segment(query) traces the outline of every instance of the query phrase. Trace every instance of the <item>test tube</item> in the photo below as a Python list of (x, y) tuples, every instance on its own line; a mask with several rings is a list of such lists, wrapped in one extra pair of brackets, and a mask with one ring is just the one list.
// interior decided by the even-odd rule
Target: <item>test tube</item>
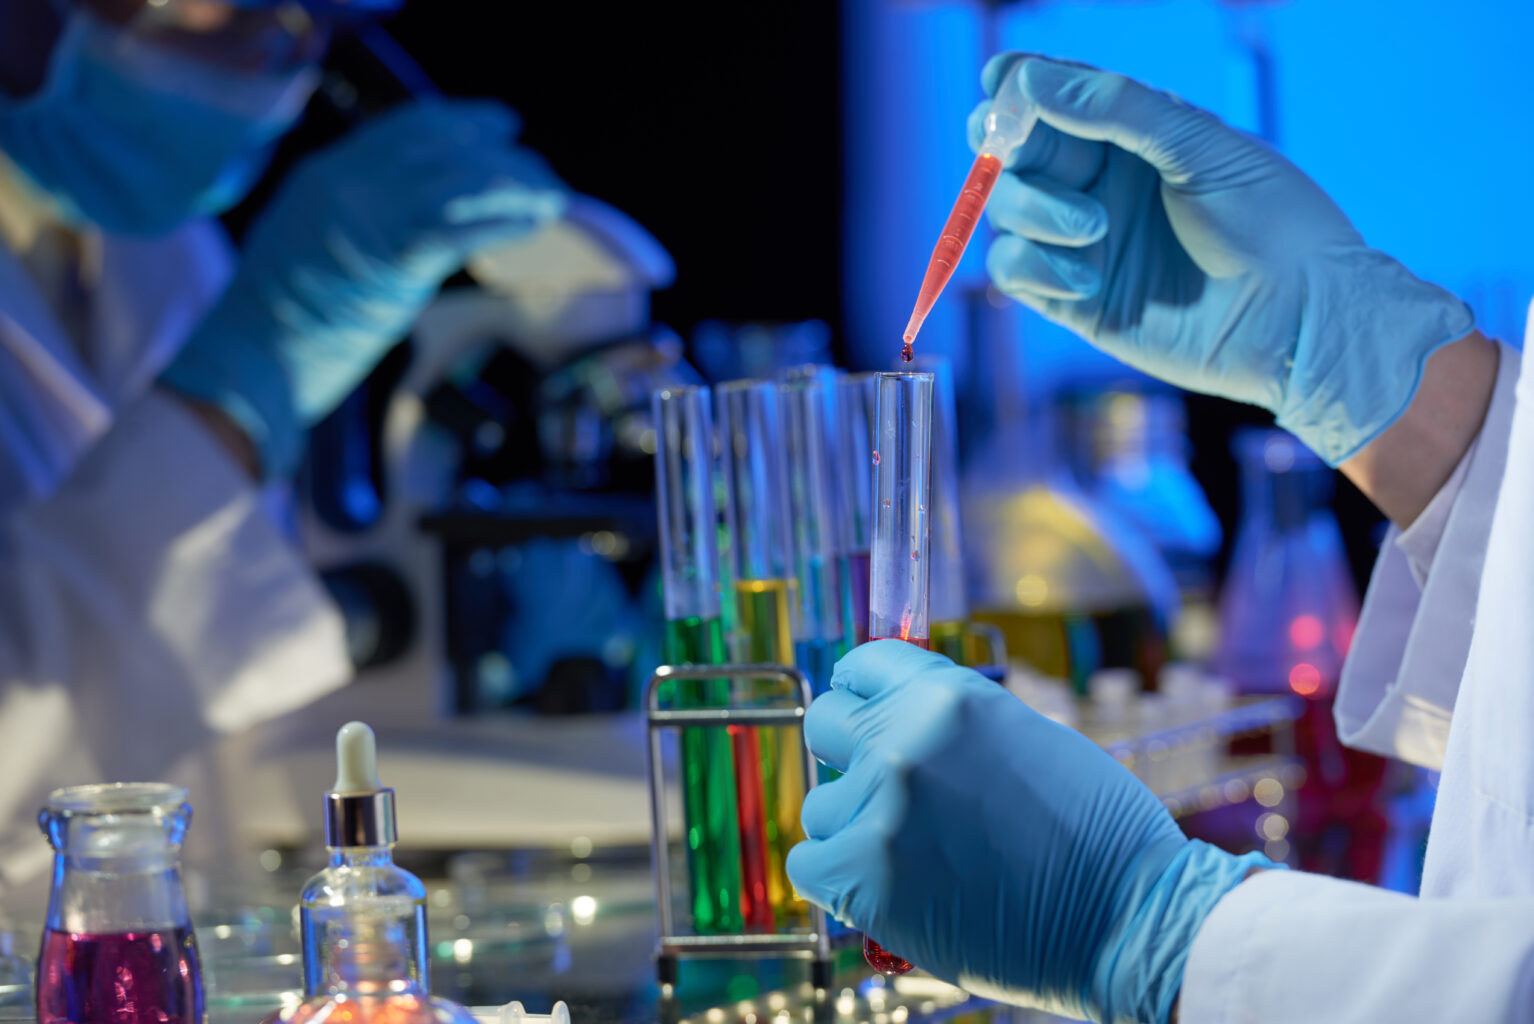
[(929, 466), (934, 378), (932, 372), (890, 372), (877, 374), (876, 445), (872, 458), (874, 469), (874, 510), (871, 549), (869, 638), (873, 639), (896, 638), (929, 648), (928, 560)]
[(844, 631), (842, 597), (842, 567), (838, 558), (837, 513), (834, 434), (836, 422), (836, 370), (826, 366), (803, 366), (788, 371), (779, 387), (785, 440), (785, 459), (791, 515), (789, 519), (800, 632), (795, 638), (798, 663), (808, 676), (816, 693), (827, 691), (834, 663), (850, 649)]
[[(794, 664), (795, 613), (798, 605), (790, 555), (788, 501), (778, 387), (767, 381), (737, 381), (719, 385), (716, 397), (721, 423), (722, 462), (726, 480), (726, 516), (731, 556), (737, 637), (733, 638), (733, 657), (737, 661)], [(781, 727), (731, 727), (731, 733), (759, 747), (753, 763), (760, 766), (754, 790), (764, 825), (765, 849), (760, 869), (744, 856), (743, 868), (764, 886), (766, 914), (748, 925), (784, 928), (807, 919), (808, 907), (793, 890), (785, 871), (786, 853), (804, 836), (798, 819), (806, 790), (802, 767), (802, 741), (797, 730)], [(747, 755), (737, 746), (737, 773), (742, 820), (747, 816), (748, 784), (739, 763)], [(758, 693), (739, 696), (748, 701)]]
[(857, 373), (843, 376), (838, 381), (838, 420), (837, 443), (839, 458), (838, 479), (840, 483), (839, 552), (842, 563), (844, 623), (851, 644), (860, 644), (868, 640), (869, 609), (870, 555), (873, 505), (873, 467), (872, 458), (876, 405), (876, 373)]
[[(728, 659), (721, 620), (712, 464), (713, 430), (706, 388), (676, 387), (656, 391), (651, 398), (656, 437), (655, 472), (665, 619), (663, 656), (667, 664), (724, 664)], [(691, 908), (695, 931), (701, 934), (737, 933), (743, 931), (741, 834), (732, 738), (718, 728), (684, 728), (681, 741), (683, 795)], [(670, 703), (680, 708), (728, 706), (730, 697), (727, 679), (671, 683)], [(763, 829), (757, 825), (755, 843), (764, 842)]]
[[(934, 376), (931, 372), (893, 372), (877, 374), (874, 467), (874, 508), (871, 559), (869, 638), (874, 639), (899, 638), (925, 649), (929, 647), (928, 594), (928, 530), (931, 432)], [(873, 969), (887, 975), (906, 974), (914, 966), (864, 935), (864, 959)]]

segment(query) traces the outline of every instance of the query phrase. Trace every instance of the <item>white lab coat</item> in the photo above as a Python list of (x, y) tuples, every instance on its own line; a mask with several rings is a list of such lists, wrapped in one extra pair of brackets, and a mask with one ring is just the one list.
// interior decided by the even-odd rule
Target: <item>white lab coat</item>
[(105, 239), (84, 346), (71, 340), (16, 257), (0, 245), (0, 894), (46, 867), (49, 850), (34, 821), (42, 799), (55, 786), (96, 781), (170, 778), (193, 786), (197, 816), (188, 850), (217, 834), (221, 813), (206, 751), (214, 737), (295, 708), (344, 682), (349, 675), (340, 619), (302, 559), (272, 521), (260, 494), (179, 401), (152, 390), (152, 382), (228, 279), (229, 248), (214, 224), (195, 224), (153, 243)]
[(1493, 400), (1479, 438), (1429, 507), (1404, 535), (1392, 530), (1375, 569), (1336, 704), (1339, 732), (1345, 743), (1443, 770), (1419, 898), (1297, 872), (1262, 872), (1238, 886), (1218, 904), (1195, 940), (1186, 969), (1181, 1005), (1183, 1024), (1211, 1022), (1421, 1021), (1534, 1022), (1534, 374), (1513, 350), (1503, 349)]

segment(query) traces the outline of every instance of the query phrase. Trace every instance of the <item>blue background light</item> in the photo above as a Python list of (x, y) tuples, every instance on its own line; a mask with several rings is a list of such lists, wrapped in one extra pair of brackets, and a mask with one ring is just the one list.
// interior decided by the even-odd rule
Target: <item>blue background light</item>
[[(1527, 75), (1526, 41), (1534, 36), (1534, 5), (1512, 0), (1359, 0), (1227, 5), (1208, 0), (1042, 3), (1010, 6), (990, 15), (977, 4), (844, 0), (846, 236), (844, 278), (849, 354), (858, 366), (884, 365), (894, 351), (933, 243), (971, 160), (964, 136), (965, 116), (981, 97), (977, 72), (994, 49), (1026, 50), (1079, 60), (1126, 73), (1213, 110), (1235, 126), (1268, 135), (1334, 197), (1372, 244), (1468, 299), (1486, 332), (1519, 343), (1534, 279), (1534, 197), (1524, 184), (1534, 151), (1534, 77)], [(1030, 380), (1045, 388), (1061, 380), (1123, 375), (1117, 364), (1029, 313), (1017, 312)], [(982, 284), (989, 229), (983, 228), (921, 336), (927, 350), (955, 353), (963, 324), (961, 290)]]

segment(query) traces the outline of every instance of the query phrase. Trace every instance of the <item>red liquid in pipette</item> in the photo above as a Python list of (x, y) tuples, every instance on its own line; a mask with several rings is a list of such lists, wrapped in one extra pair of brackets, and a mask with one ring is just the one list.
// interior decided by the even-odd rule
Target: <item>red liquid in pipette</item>
[[(865, 934), (863, 954), (868, 965), (876, 971), (887, 976), (899, 976), (910, 972), (915, 966), (903, 958), (889, 952)], [(926, 637), (899, 636), (901, 637), (874, 637), (870, 639), (900, 639), (926, 650), (930, 650), (930, 640)]]
[(982, 212), (1002, 169), (1001, 160), (990, 154), (982, 153), (975, 160), (943, 229), (928, 265), (913, 312), (903, 335), (902, 359), (908, 362), (913, 359), (913, 343), (924, 321), (952, 276), (975, 230)]

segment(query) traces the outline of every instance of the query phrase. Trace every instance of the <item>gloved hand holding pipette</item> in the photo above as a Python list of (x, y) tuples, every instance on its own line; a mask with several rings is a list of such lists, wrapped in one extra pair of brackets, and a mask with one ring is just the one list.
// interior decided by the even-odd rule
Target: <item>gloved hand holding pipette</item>
[[(981, 77), (987, 93), (1015, 85), (1036, 110), (1040, 123), (1007, 162), (986, 210), (1001, 235), (991, 246), (986, 265), (998, 288), (1127, 363), (1179, 386), (1265, 407), (1289, 430), (1334, 466), (1351, 457), (1399, 417), (1412, 400), (1429, 354), (1472, 331), (1473, 317), (1463, 303), (1367, 245), (1340, 210), (1306, 175), (1264, 144), (1223, 124), (1213, 115), (1124, 77), (1077, 65), (1007, 53), (991, 60)], [(987, 100), (970, 117), (970, 144), (983, 146)]]

